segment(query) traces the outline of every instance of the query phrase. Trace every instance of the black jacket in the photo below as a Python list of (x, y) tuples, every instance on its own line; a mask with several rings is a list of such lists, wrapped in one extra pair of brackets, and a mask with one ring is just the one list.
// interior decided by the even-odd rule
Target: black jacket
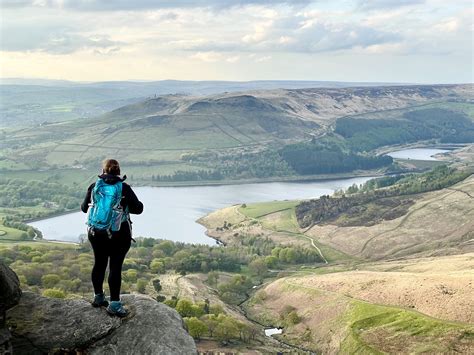
[[(124, 210), (127, 206), (129, 213), (134, 214), (141, 214), (143, 211), (143, 203), (139, 201), (137, 197), (130, 186), (126, 183), (122, 183), (122, 198), (120, 203)], [(86, 194), (84, 200), (81, 205), (81, 210), (85, 213), (87, 213), (89, 206), (91, 202), (91, 196), (95, 183), (92, 183), (89, 187)], [(98, 177), (103, 179), (105, 183), (110, 184), (114, 184), (120, 181), (124, 181), (119, 177), (120, 176), (107, 174), (103, 174)], [(123, 222), (120, 231), (121, 233), (124, 229), (124, 224), (130, 225), (127, 222)]]

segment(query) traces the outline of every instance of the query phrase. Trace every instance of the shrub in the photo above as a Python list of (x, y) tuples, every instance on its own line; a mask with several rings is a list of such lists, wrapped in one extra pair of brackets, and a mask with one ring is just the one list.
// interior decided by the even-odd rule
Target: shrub
[(185, 322), (188, 329), (189, 334), (195, 339), (199, 340), (203, 334), (204, 335), (207, 331), (207, 328), (206, 324), (202, 321), (195, 317), (191, 317), (189, 318), (185, 318)]
[(48, 274), (41, 277), (41, 282), (44, 288), (52, 288), (58, 284), (61, 280), (59, 276), (55, 274)]
[(144, 294), (148, 283), (149, 282), (145, 279), (141, 279), (143, 278), (139, 279), (138, 280), (136, 284), (137, 290), (140, 293)]
[(43, 291), (42, 295), (45, 297), (62, 299), (66, 297), (66, 296), (65, 292), (59, 289), (47, 289)]

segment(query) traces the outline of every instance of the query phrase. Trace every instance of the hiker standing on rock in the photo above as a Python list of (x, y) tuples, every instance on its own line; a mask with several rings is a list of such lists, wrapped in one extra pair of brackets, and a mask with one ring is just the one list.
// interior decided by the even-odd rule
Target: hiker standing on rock
[[(126, 254), (130, 248), (132, 239), (130, 214), (142, 214), (143, 206), (129, 185), (123, 182), (127, 177), (120, 178), (120, 167), (118, 161), (113, 159), (106, 159), (102, 165), (102, 172), (97, 181), (89, 186), (84, 200), (81, 206), (82, 212), (87, 213), (88, 237), (93, 249), (95, 261), (91, 276), (95, 294), (92, 306), (97, 307), (106, 307), (109, 314), (121, 317), (127, 316), (128, 312), (123, 306), (120, 300), (121, 278), (122, 267)], [(108, 281), (110, 293), (110, 305), (106, 299), (103, 289), (103, 285), (107, 264), (109, 264), (109, 272)]]

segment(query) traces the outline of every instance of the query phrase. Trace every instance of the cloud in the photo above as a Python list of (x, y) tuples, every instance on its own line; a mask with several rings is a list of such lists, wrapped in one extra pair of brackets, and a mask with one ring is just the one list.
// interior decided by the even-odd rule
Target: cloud
[(298, 29), (295, 30), (289, 35), (296, 40), (280, 43), (283, 49), (304, 52), (326, 52), (344, 50), (348, 50), (356, 48), (395, 42), (401, 39), (399, 34), (355, 23), (338, 23), (319, 19), (310, 24), (306, 23)]
[(239, 61), (240, 60), (240, 56), (230, 56), (232, 57), (228, 57), (226, 60), (226, 62), (233, 63), (235, 63)]
[(285, 16), (271, 21), (257, 22), (254, 26), (254, 31), (243, 36), (239, 39), (234, 38), (218, 41), (201, 39), (180, 48), (184, 50), (200, 52), (249, 52), (262, 53), (281, 52), (312, 53), (331, 52), (345, 50), (350, 50), (354, 48), (365, 48), (371, 46), (397, 42), (402, 38), (400, 34), (355, 23), (326, 20), (323, 15), (319, 18), (311, 17), (307, 14), (300, 14), (291, 16)]
[(3, 0), (1, 6), (6, 8), (15, 7), (31, 7), (58, 8), (82, 11), (119, 11), (123, 10), (127, 11), (178, 8), (197, 8), (201, 7), (206, 8), (223, 9), (251, 5), (273, 5), (284, 4), (297, 6), (298, 5), (308, 5), (312, 0), (29, 0)]
[(212, 52), (199, 52), (194, 54), (190, 56), (191, 59), (195, 59), (200, 60), (206, 62), (215, 62), (219, 61), (223, 59), (223, 54), (210, 51)]
[(38, 27), (32, 32), (30, 28), (20, 25), (14, 26), (2, 26), (2, 34), (1, 50), (6, 51), (23, 51), (27, 52), (32, 51), (45, 52), (53, 54), (69, 54), (81, 50), (90, 49), (99, 54), (106, 54), (118, 51), (124, 43), (112, 40), (106, 36), (99, 34), (84, 34), (80, 33), (72, 26), (43, 25)]
[(262, 56), (264, 57), (259, 57), (255, 59), (255, 62), (259, 63), (264, 62), (266, 62), (272, 59), (272, 57), (270, 56)]
[[(4, 0), (1, 5), (8, 4), (1, 23), (2, 37), (1, 49), (5, 51), (30, 52), (36, 51), (57, 54), (69, 54), (81, 51), (98, 54), (111, 54), (117, 52), (160, 58), (174, 56), (206, 62), (236, 63), (250, 54), (255, 54), (255, 58), (278, 57), (278, 53), (307, 54), (349, 54), (353, 53), (401, 55), (428, 53), (433, 55), (467, 51), (473, 47), (465, 42), (471, 34), (469, 16), (462, 20), (460, 13), (473, 14), (458, 5), (448, 9), (443, 8), (440, 0), (354, 0), (350, 2), (340, 0), (330, 4), (317, 0), (304, 8), (283, 5), (291, 1), (243, 0), (150, 1), (60, 0), (13, 1)], [(152, 8), (146, 11), (114, 11), (128, 7), (133, 10)], [(85, 8), (96, 9), (96, 12), (70, 11)], [(217, 6), (230, 7), (224, 11), (214, 11)], [(309, 0), (290, 3), (309, 4)], [(354, 11), (354, 6), (358, 6), (359, 11)]]
[(366, 10), (385, 9), (396, 8), (415, 5), (425, 4), (426, 0), (358, 0), (356, 6), (360, 10)]
[(459, 29), (461, 25), (459, 19), (453, 18), (449, 18), (444, 20), (443, 20), (439, 23), (435, 25), (435, 29), (441, 32), (455, 32)]
[(248, 34), (242, 37), (242, 42), (251, 44), (252, 43), (257, 43), (263, 40), (267, 35), (273, 24), (273, 21), (264, 21), (266, 22), (261, 22), (254, 25), (254, 32), (250, 34)]

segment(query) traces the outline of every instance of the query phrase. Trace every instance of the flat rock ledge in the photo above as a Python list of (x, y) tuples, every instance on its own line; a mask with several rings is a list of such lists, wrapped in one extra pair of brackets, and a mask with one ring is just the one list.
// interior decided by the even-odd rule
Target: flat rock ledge
[(11, 341), (14, 354), (121, 354), (197, 354), (196, 346), (193, 339), (185, 330), (182, 318), (175, 310), (144, 295), (122, 295), (123, 304), (130, 310), (130, 315), (122, 319), (108, 315), (104, 308), (94, 308), (84, 299), (56, 299), (43, 297), (30, 292), (24, 292), (18, 304), (7, 311), (6, 322), (12, 336)]

